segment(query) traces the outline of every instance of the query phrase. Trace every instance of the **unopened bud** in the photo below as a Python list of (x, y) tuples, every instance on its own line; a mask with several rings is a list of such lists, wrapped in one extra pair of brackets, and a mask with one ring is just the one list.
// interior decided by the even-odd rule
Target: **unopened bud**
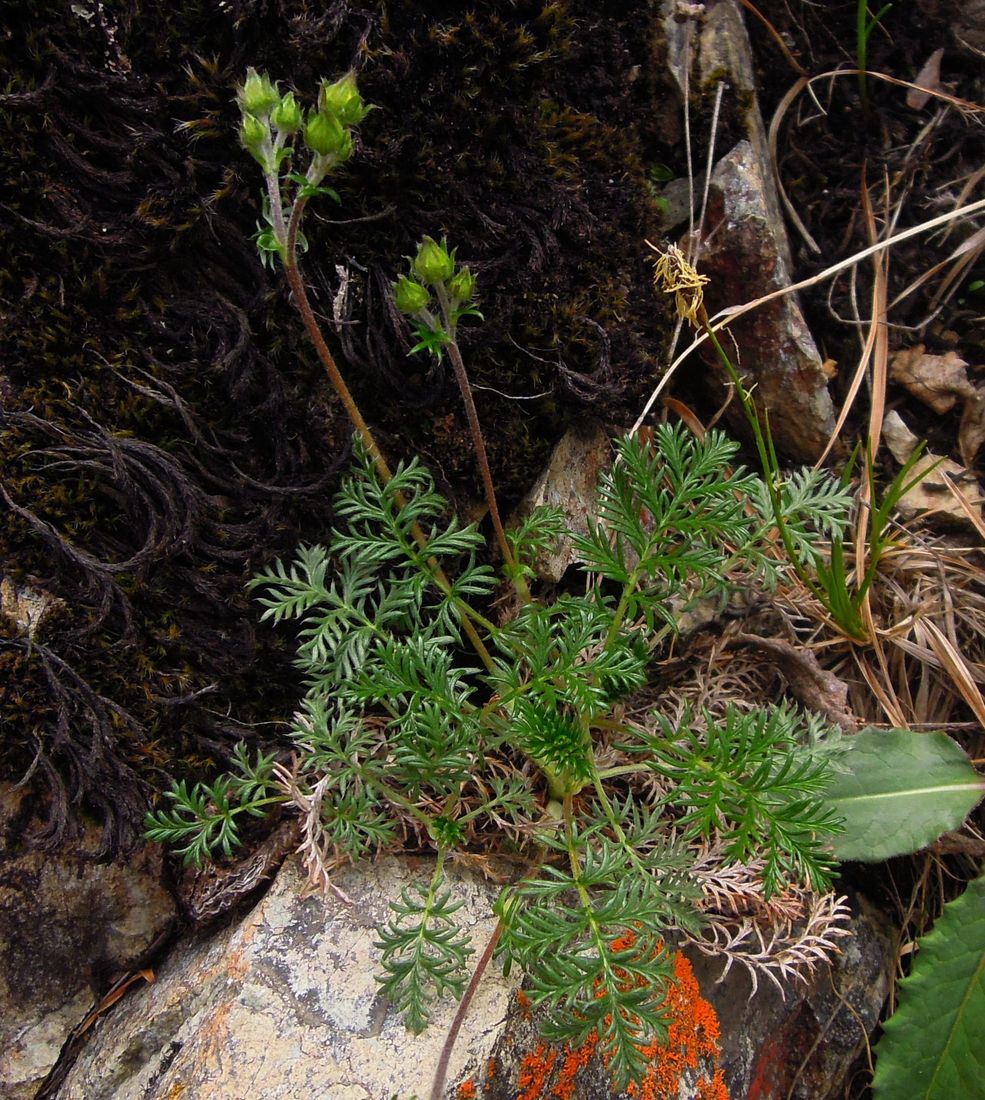
[(264, 170), (268, 170), (268, 160), (270, 137), (269, 125), (252, 115), (248, 114), (243, 117), (240, 129), (240, 137), (244, 146), (258, 162)]
[(393, 286), (394, 299), (398, 309), (405, 314), (412, 315), (425, 308), (430, 300), (430, 294), (424, 286), (403, 274)]
[(261, 119), (266, 117), (280, 101), (280, 96), (274, 84), (265, 74), (261, 75), (254, 68), (249, 68), (245, 82), (239, 89), (239, 100), (242, 110), (246, 113)]
[(288, 92), (284, 95), (271, 114), (271, 123), (283, 134), (293, 134), (301, 128), (302, 120), (301, 108), (297, 103), (292, 92)]
[(432, 237), (425, 236), (412, 263), (413, 273), (424, 283), (433, 285), (444, 282), (454, 274), (454, 256), (448, 252), (446, 239), (439, 245)]
[(364, 104), (358, 89), (354, 73), (350, 72), (333, 83), (323, 81), (320, 89), (318, 105), (320, 111), (335, 116), (343, 126), (358, 125), (369, 111), (370, 107)]
[(344, 161), (351, 152), (351, 137), (336, 117), (320, 112), (310, 112), (305, 128), (304, 137), (307, 145), (315, 153), (322, 156), (335, 155)]
[(475, 293), (476, 283), (475, 277), (470, 271), (468, 267), (463, 267), (451, 277), (447, 284), (449, 295), (461, 302), (470, 302)]

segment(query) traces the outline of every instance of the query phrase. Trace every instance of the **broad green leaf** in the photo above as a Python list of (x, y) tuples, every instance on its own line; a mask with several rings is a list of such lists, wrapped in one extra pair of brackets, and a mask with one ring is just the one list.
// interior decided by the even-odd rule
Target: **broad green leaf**
[(844, 832), (831, 839), (831, 846), (838, 859), (874, 862), (923, 849), (947, 831), (958, 828), (985, 793), (985, 781), (975, 771), (962, 749), (944, 733), (867, 729), (844, 741), (846, 753), (837, 760), (841, 770), (825, 793), (825, 801), (844, 821)]
[(962, 896), (948, 904), (931, 932), (923, 938), (910, 975), (900, 983), (899, 1009), (886, 1023), (884, 1033), (876, 1048), (877, 1062), (873, 1086), (876, 1100), (981, 1100), (985, 1095), (985, 1045), (981, 1042), (985, 1027), (985, 877), (975, 879)]

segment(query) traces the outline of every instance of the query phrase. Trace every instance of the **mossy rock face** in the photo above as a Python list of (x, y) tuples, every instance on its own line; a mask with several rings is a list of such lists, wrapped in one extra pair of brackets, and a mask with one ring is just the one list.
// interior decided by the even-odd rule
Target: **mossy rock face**
[[(659, 75), (662, 46), (650, 3), (481, 3), (466, 12), (460, 4), (144, 3), (116, 5), (6, 3), (0, 153), (4, 191), (0, 298), (3, 304), (0, 569), (13, 580), (33, 584), (63, 600), (63, 610), (30, 643), (11, 622), (0, 621), (4, 778), (30, 773), (48, 813), (43, 843), (60, 844), (81, 810), (93, 813), (106, 825), (103, 857), (123, 850), (138, 837), (148, 794), (170, 774), (198, 771), (240, 739), (271, 741), (298, 694), (287, 643), (260, 629), (242, 584), (262, 563), (328, 533), (332, 488), (347, 459), (348, 427), (324, 381), (276, 274), (263, 271), (250, 241), (258, 217), (259, 175), (236, 141), (235, 85), (252, 64), (310, 97), (319, 78), (355, 68), (366, 99), (380, 107), (364, 120), (360, 149), (336, 185), (343, 205), (322, 201), (308, 215), (305, 272), (321, 315), (341, 321), (330, 334), (340, 362), (393, 459), (419, 452), (459, 505), (479, 496), (472, 452), (458, 398), (442, 367), (406, 357), (410, 334), (389, 300), (389, 284), (422, 235), (446, 236), (479, 277), (483, 322), (463, 331), (462, 340), (505, 507), (521, 496), (570, 417), (584, 406), (611, 416), (634, 414), (656, 380), (667, 320), (652, 293), (645, 238), (660, 232), (646, 169), (676, 162), (677, 110)], [(494, 393), (546, 397), (514, 401)]]

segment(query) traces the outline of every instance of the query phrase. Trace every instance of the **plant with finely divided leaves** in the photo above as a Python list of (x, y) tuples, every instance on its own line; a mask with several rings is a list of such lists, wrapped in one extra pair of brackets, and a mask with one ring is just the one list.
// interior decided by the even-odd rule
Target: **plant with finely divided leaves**
[[(670, 929), (700, 931), (699, 884), (691, 872), (690, 840), (723, 838), (726, 863), (763, 858), (766, 895), (796, 881), (825, 890), (833, 867), (822, 845), (838, 824), (819, 794), (832, 777), (826, 758), (803, 752), (803, 721), (791, 708), (728, 714), (722, 722), (655, 723), (645, 735), (620, 723), (617, 702), (646, 684), (650, 655), (676, 623), (667, 606), (729, 589), (724, 564), (739, 557), (761, 578), (774, 520), (757, 509), (758, 478), (734, 464), (737, 446), (715, 431), (699, 440), (680, 426), (657, 428), (652, 445), (635, 438), (618, 441), (613, 469), (602, 476), (587, 535), (569, 535), (595, 581), (581, 594), (524, 603), (511, 621), (495, 626), (477, 608), (493, 594), (498, 577), (480, 559), (485, 542), (474, 525), (460, 525), (418, 462), (400, 465), (385, 485), (364, 449), (335, 501), (340, 524), (326, 547), (303, 547), (292, 565), (278, 564), (252, 582), (269, 621), (299, 623), (298, 662), (308, 689), (290, 734), (299, 758), (292, 781), (308, 793), (320, 786), (320, 831), (337, 856), (355, 859), (396, 844), (402, 822), (425, 832), (438, 854), (431, 882), (404, 895), (379, 935), (383, 987), (413, 1029), (424, 1027), (436, 996), (464, 991), (469, 945), (457, 927), (442, 868), (448, 852), (525, 834), (531, 869), (500, 897), (501, 957), (527, 972), (531, 998), (543, 1007), (545, 1036), (576, 1043), (596, 1029), (615, 1081), (625, 1083), (641, 1070), (643, 1048), (666, 1029), (661, 1007), (671, 972), (663, 941)], [(266, 777), (266, 787), (222, 788), (175, 788), (171, 808), (154, 816), (154, 837), (177, 839), (190, 860), (234, 838), (238, 810), (288, 796), (259, 765), (250, 775)], [(518, 562), (529, 568), (533, 553), (564, 531), (557, 513), (541, 509), (510, 535)], [(465, 618), (479, 626), (488, 642), (488, 663), (465, 658)], [(805, 543), (813, 540), (800, 500), (788, 519)], [(658, 778), (662, 797), (641, 798), (633, 777)]]
[[(568, 532), (558, 512), (540, 508), (509, 532), (502, 525), (457, 335), (459, 321), (475, 315), (476, 278), (445, 243), (426, 236), (393, 289), (395, 304), (413, 322), (417, 352), (449, 357), (465, 404), (505, 577), (517, 593), (518, 611), (503, 625), (484, 613), (499, 582), (478, 527), (458, 522), (416, 459), (391, 469), (354, 401), (319, 329), (299, 271), (302, 214), (313, 196), (338, 197), (323, 182), (353, 154), (355, 128), (368, 114), (352, 74), (320, 86), (316, 108), (304, 112), (294, 97), (251, 69), (239, 94), (242, 143), (261, 168), (265, 184), (257, 246), (265, 261), (280, 263), (310, 338), (355, 428), (356, 465), (335, 499), (338, 526), (326, 546), (303, 546), (289, 566), (279, 562), (252, 582), (269, 621), (295, 623), (306, 692), (291, 729), (292, 766), (237, 748), (231, 772), (210, 784), (177, 784), (148, 822), (148, 836), (175, 845), (188, 863), (235, 849), (243, 820), (284, 802), (300, 810), (311, 882), (330, 887), (330, 865), (396, 847), (408, 833), (426, 838), (437, 854), (429, 883), (405, 892), (379, 933), (383, 989), (414, 1031), (425, 1027), (436, 998), (465, 990), (470, 945), (456, 923), (457, 904), (445, 884), (444, 861), (454, 850), (508, 850), (527, 859), (527, 868), (497, 901), (498, 927), (479, 969), (496, 947), (505, 967), (521, 966), (549, 1037), (577, 1044), (594, 1029), (617, 1086), (640, 1072), (644, 1047), (665, 1033), (664, 996), (671, 973), (663, 938), (675, 928), (693, 937), (701, 934), (700, 881), (692, 866), (695, 845), (718, 845), (723, 866), (759, 867), (766, 900), (794, 882), (821, 892), (830, 883), (837, 817), (824, 793), (835, 779), (836, 741), (819, 746), (816, 726), (788, 707), (688, 718), (675, 728), (659, 716), (643, 731), (622, 721), (620, 701), (646, 684), (651, 657), (691, 603), (739, 586), (767, 591), (791, 572), (822, 564), (822, 540), (840, 536), (850, 506), (846, 487), (814, 471), (765, 482), (734, 463), (738, 447), (714, 430), (699, 440), (678, 425), (656, 428), (652, 441), (620, 439), (612, 469), (602, 475), (586, 535)], [(582, 594), (534, 599), (532, 561), (563, 535), (570, 538), (586, 572)], [(777, 557), (774, 534), (778, 527), (794, 562)], [(442, 1091), (444, 1057), (431, 1096)]]

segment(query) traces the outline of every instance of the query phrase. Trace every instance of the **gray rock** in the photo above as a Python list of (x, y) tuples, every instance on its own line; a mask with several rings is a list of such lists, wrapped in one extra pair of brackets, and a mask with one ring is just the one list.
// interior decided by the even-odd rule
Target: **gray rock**
[(694, 960), (695, 972), (709, 1001), (715, 1007), (721, 1023), (722, 1063), (730, 1096), (735, 1100), (748, 1097), (779, 1098), (786, 1100), (836, 1100), (846, 1095), (845, 1082), (857, 1058), (864, 1052), (892, 984), (896, 944), (885, 917), (859, 895), (849, 896), (853, 915), (849, 927), (852, 934), (841, 941), (841, 950), (830, 966), (820, 968), (810, 983), (786, 983), (782, 994), (771, 983), (761, 981), (753, 995), (748, 974), (734, 968), (721, 983), (717, 982), (723, 966), (714, 959), (699, 957)]
[[(333, 881), (353, 903), (302, 896), (304, 877), (294, 856), (286, 862), (269, 892), (243, 921), (212, 936), (179, 944), (160, 971), (156, 984), (132, 992), (122, 1007), (104, 1020), (61, 1087), (59, 1100), (162, 1100), (166, 1097), (283, 1100), (312, 1097), (328, 1100), (384, 1100), (426, 1097), (455, 1005), (444, 1001), (426, 1032), (414, 1037), (381, 998), (375, 978), (379, 953), (373, 945), (377, 927), (389, 917), (387, 902), (430, 873), (428, 861), (393, 857), (338, 872)], [(493, 968), (482, 983), (452, 1058), (449, 1079), (459, 1079), (485, 1065), (503, 1023), (516, 980), (507, 981)], [(457, 916), (480, 953), (495, 924), (490, 912), (499, 888), (451, 866), (446, 883), (463, 906)]]
[(6, 574), (0, 577), (0, 614), (13, 622), (19, 633), (33, 640), (37, 635), (43, 624), (45, 619), (62, 606), (62, 602), (45, 592), (17, 584)]
[[(779, 450), (793, 459), (810, 463), (820, 456), (834, 427), (834, 412), (821, 359), (795, 297), (788, 295), (763, 305), (732, 323), (724, 346), (753, 389), (758, 408), (769, 413), (770, 428)], [(750, 142), (742, 141), (718, 164), (713, 175), (709, 204), (709, 225), (719, 227), (702, 255), (700, 270), (711, 278), (705, 294), (710, 310), (751, 300), (791, 284), (782, 224), (768, 195), (774, 188)], [(732, 420), (736, 430), (745, 430), (745, 422), (735, 402)], [(722, 373), (716, 364), (716, 377)]]
[[(158, 972), (156, 984), (136, 989), (101, 1021), (58, 1093), (59, 1100), (245, 1100), (292, 1100), (314, 1096), (335, 1100), (425, 1100), (455, 1006), (446, 1002), (435, 1012), (432, 1024), (421, 1036), (411, 1035), (378, 993), (376, 928), (389, 917), (387, 901), (431, 872), (429, 860), (395, 856), (339, 872), (334, 881), (352, 903), (302, 896), (304, 879), (295, 856), (290, 858), (261, 902), (239, 924), (179, 944)], [(717, 986), (722, 964), (691, 952), (687, 963), (678, 961), (680, 1023), (671, 1046), (652, 1060), (652, 1080), (673, 1084), (670, 1093), (637, 1088), (636, 1095), (676, 1096), (680, 1100), (710, 1100), (727, 1084), (731, 1097), (791, 1095), (796, 1100), (832, 1100), (841, 1095), (844, 1077), (876, 1021), (891, 978), (893, 947), (863, 903), (854, 903), (853, 934), (832, 967), (821, 966), (806, 984), (789, 983), (782, 996), (765, 978), (751, 1001), (748, 974), (737, 964)], [(518, 989), (516, 972), (507, 980), (495, 963), (486, 970), (451, 1059), (443, 1100), (618, 1100), (593, 1044), (575, 1051), (545, 1044), (538, 1035), (538, 1013)], [(463, 925), (480, 953), (495, 925), (490, 911), (499, 887), (453, 865), (446, 876)]]
[[(587, 534), (586, 518), (594, 506), (598, 474), (611, 463), (613, 451), (610, 435), (601, 425), (594, 424), (568, 430), (556, 446), (547, 465), (528, 494), (517, 508), (512, 522), (520, 521), (536, 506), (549, 506), (561, 509), (570, 528), (582, 534)], [(570, 539), (564, 537), (553, 550), (540, 556), (533, 566), (540, 579), (555, 582), (559, 581), (568, 567), (576, 560)]]
[[(161, 884), (161, 858), (159, 848), (141, 849), (126, 863), (107, 865), (38, 852), (14, 853), (5, 841), (0, 866), (0, 1094), (7, 1100), (29, 1100), (57, 1061), (68, 1036), (114, 979), (125, 974), (168, 926), (174, 915), (174, 902)], [(0, 834), (7, 840), (13, 820), (24, 810), (24, 794), (7, 786), (0, 791)], [(78, 844), (82, 853), (98, 848), (98, 829)]]
[[(714, 85), (724, 81), (723, 115), (735, 118), (744, 136), (717, 164), (713, 172), (698, 267), (711, 278), (705, 293), (709, 311), (742, 304), (791, 284), (791, 257), (764, 127), (758, 103), (752, 53), (741, 11), (735, 0), (720, 0), (716, 4), (684, 6), (705, 9), (701, 15), (683, 21), (675, 18), (682, 5), (666, 0), (663, 10), (671, 70), (683, 92), (685, 67), (690, 63), (692, 94), (711, 95)], [(820, 355), (795, 296), (787, 295), (755, 310), (730, 324), (724, 346), (736, 349), (732, 360), (755, 388), (757, 405), (770, 412), (770, 426), (780, 451), (794, 460), (812, 462), (819, 457), (834, 426), (834, 412)], [(714, 388), (721, 392), (721, 367), (708, 357)], [(735, 431), (746, 429), (740, 412), (730, 418)]]

